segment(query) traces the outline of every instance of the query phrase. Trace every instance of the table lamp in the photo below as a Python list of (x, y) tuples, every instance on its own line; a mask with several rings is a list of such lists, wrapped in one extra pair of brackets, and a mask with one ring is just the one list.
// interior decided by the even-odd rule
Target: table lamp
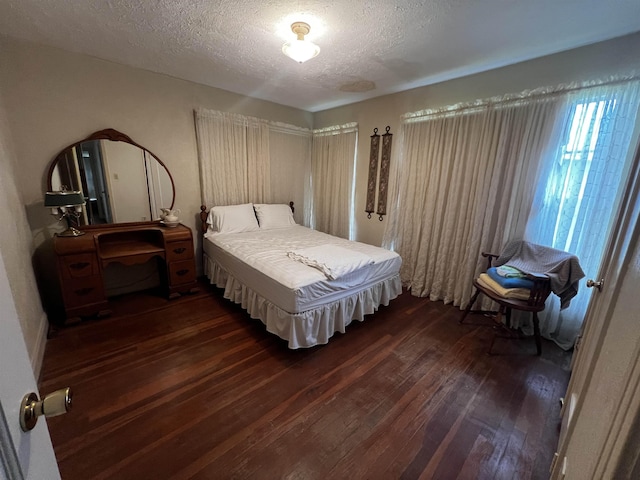
[(46, 192), (44, 206), (51, 208), (51, 214), (59, 218), (58, 220), (66, 219), (68, 228), (61, 233), (56, 234), (59, 236), (66, 237), (76, 237), (86, 234), (74, 227), (71, 217), (75, 217), (75, 223), (79, 225), (79, 219), (82, 213), (82, 206), (86, 203), (81, 191), (74, 191), (62, 190), (60, 191), (54, 191)]

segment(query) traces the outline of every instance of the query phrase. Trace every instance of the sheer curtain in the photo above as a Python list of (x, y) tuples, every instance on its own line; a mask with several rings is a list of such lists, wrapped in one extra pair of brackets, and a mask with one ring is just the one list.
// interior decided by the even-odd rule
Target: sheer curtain
[(538, 160), (547, 145), (558, 110), (559, 101), (555, 98), (516, 99), (453, 107), (438, 111), (420, 112), (404, 116), (401, 128), (401, 153), (392, 166), (389, 198), (396, 198), (384, 236), (384, 245), (395, 249), (403, 258), (401, 276), (404, 284), (410, 288), (412, 294), (459, 305), (466, 305), (472, 293), (472, 281), (483, 266), (479, 256), (482, 251), (499, 252), (508, 239), (523, 235), (529, 209), (533, 199)]
[(312, 228), (337, 236), (352, 239), (354, 188), (354, 175), (357, 139), (357, 124), (353, 123), (313, 131), (311, 166), (311, 182), (312, 198), (311, 221)]
[(269, 141), (271, 164), (271, 203), (287, 203), (294, 200), (295, 206), (295, 220), (306, 226), (310, 226), (310, 203), (311, 147), (312, 132), (308, 129), (296, 128), (286, 125), (270, 125)]
[(250, 202), (281, 203), (296, 202), (296, 220), (308, 225), (308, 215), (305, 208), (310, 172), (312, 130), (237, 114), (201, 109), (197, 109), (195, 115), (202, 197), (203, 203), (208, 206), (245, 203)]
[[(526, 230), (525, 239), (576, 254), (588, 278), (596, 279), (611, 226), (617, 212), (619, 198), (624, 187), (634, 148), (634, 130), (640, 104), (640, 81), (636, 80), (578, 90), (568, 93), (563, 100), (563, 112), (555, 128), (560, 134), (557, 142), (543, 160), (543, 170)], [(580, 330), (591, 294), (583, 285), (567, 309), (560, 311), (558, 297), (550, 296), (545, 311), (539, 314), (542, 334), (567, 350), (572, 347)]]
[(200, 177), (203, 201), (207, 206), (267, 201), (270, 193), (270, 173), (268, 128), (265, 121), (258, 119), (230, 113), (198, 109), (195, 114), (195, 118), (200, 168)]

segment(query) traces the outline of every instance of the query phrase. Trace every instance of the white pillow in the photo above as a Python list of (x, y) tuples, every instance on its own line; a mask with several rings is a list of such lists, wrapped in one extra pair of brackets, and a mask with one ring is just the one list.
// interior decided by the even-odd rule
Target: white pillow
[(218, 234), (219, 233), (237, 233), (255, 231), (259, 230), (259, 226), (257, 222), (252, 203), (247, 204), (224, 206), (218, 206), (212, 207), (208, 215), (207, 222), (209, 224), (208, 233)]
[(260, 229), (275, 229), (288, 227), (296, 225), (290, 206), (285, 204), (255, 204), (254, 207), (257, 216)]

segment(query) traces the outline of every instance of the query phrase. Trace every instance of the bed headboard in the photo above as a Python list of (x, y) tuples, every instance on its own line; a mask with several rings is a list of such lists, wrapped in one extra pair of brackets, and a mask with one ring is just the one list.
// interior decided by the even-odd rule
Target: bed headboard
[[(203, 204), (200, 208), (200, 212), (199, 214), (201, 222), (201, 233), (204, 234), (207, 232), (208, 227), (207, 223), (208, 213), (207, 206)], [(294, 203), (293, 201), (290, 201), (289, 204), (290, 207), (293, 214), (295, 212)]]

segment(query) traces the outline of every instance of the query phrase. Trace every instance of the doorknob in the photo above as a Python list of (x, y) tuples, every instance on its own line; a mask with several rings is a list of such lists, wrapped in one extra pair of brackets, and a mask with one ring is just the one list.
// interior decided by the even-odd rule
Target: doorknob
[(38, 400), (37, 394), (32, 392), (26, 395), (22, 401), (20, 411), (20, 424), (23, 431), (27, 432), (33, 429), (37, 422), (37, 418), (42, 415), (49, 417), (57, 416), (66, 413), (71, 409), (72, 403), (72, 398), (71, 389), (68, 387), (56, 391), (46, 396), (42, 400)]
[(586, 286), (589, 288), (595, 287), (596, 288), (600, 291), (601, 291), (604, 284), (604, 279), (602, 279), (599, 281), (595, 281), (591, 279), (589, 279), (588, 281), (587, 279)]

